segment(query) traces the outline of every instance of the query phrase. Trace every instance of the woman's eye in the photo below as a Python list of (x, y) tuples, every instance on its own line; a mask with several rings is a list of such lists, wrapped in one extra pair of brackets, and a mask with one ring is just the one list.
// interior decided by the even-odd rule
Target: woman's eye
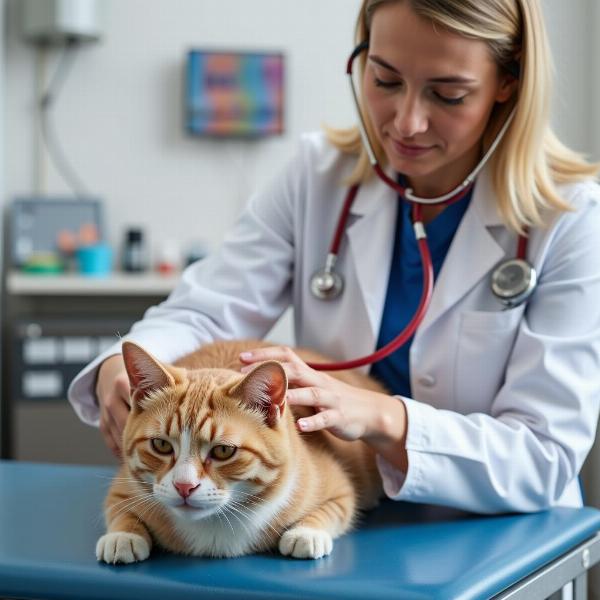
[(463, 103), (464, 101), (464, 95), (463, 97), (453, 98), (444, 96), (436, 92), (434, 92), (435, 97), (440, 101), (446, 104), (453, 105), (459, 105)]
[(385, 81), (375, 77), (374, 82), (376, 87), (379, 87), (387, 89), (391, 89), (399, 85), (399, 83), (395, 81)]
[(235, 453), (237, 449), (235, 446), (225, 445), (218, 445), (213, 447), (210, 453), (211, 457), (217, 460), (225, 460), (231, 458)]
[(154, 438), (151, 442), (153, 449), (160, 454), (171, 454), (173, 451), (173, 447), (168, 441), (158, 438)]

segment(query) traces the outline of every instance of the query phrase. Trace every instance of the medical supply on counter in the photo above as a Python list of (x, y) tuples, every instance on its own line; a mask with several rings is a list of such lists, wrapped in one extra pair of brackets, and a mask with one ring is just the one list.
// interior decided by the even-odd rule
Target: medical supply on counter
[(75, 254), (77, 262), (78, 270), (83, 275), (95, 277), (103, 277), (107, 276), (112, 272), (113, 254), (112, 249), (108, 244), (99, 242), (94, 244), (80, 246), (76, 249)]
[(25, 273), (39, 275), (52, 275), (62, 273), (64, 270), (64, 265), (59, 256), (54, 253), (38, 253), (30, 256), (27, 261), (23, 264), (22, 269)]
[(159, 273), (165, 275), (170, 275), (176, 272), (180, 269), (181, 259), (179, 248), (177, 243), (173, 240), (165, 240), (160, 243), (157, 252), (157, 256), (155, 264), (155, 270)]
[(125, 272), (142, 272), (148, 270), (149, 260), (143, 230), (139, 228), (131, 228), (126, 231), (122, 259), (122, 267)]

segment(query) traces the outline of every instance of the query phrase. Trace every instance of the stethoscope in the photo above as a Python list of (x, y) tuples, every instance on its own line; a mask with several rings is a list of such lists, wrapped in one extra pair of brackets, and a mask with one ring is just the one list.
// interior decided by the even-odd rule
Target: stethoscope
[[(405, 187), (388, 176), (380, 166), (368, 136), (353, 77), (352, 66), (357, 56), (368, 48), (368, 42), (364, 42), (355, 48), (347, 63), (347, 73), (358, 117), (358, 125), (363, 144), (372, 167), (381, 180), (412, 204), (411, 215), (423, 269), (423, 290), (417, 310), (403, 331), (393, 340), (370, 355), (347, 361), (332, 363), (307, 363), (316, 370), (339, 370), (356, 368), (377, 362), (390, 355), (409, 340), (423, 320), (432, 296), (434, 275), (433, 266), (422, 216), (422, 205), (452, 204), (463, 198), (471, 189), (477, 176), (494, 152), (507, 130), (514, 116), (515, 109), (511, 112), (491, 145), (478, 164), (462, 183), (450, 192), (436, 198), (423, 198), (415, 195), (411, 188)], [(527, 235), (519, 235), (516, 257), (502, 262), (493, 271), (490, 284), (493, 294), (507, 309), (515, 307), (527, 300), (536, 288), (537, 276), (535, 269), (526, 259), (527, 245)], [(355, 185), (348, 190), (329, 250), (324, 268), (313, 274), (310, 281), (310, 290), (315, 298), (328, 301), (338, 298), (344, 289), (343, 277), (335, 268), (350, 209), (356, 197), (359, 187)]]

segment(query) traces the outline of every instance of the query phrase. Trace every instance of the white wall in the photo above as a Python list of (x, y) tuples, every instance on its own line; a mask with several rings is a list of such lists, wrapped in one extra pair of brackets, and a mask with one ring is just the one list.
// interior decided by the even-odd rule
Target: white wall
[[(199, 237), (216, 246), (252, 190), (260, 186), (290, 158), (300, 132), (319, 128), (321, 124), (350, 125), (354, 119), (344, 74), (346, 57), (352, 47), (354, 23), (360, 0), (251, 0), (106, 0), (108, 20), (104, 42), (81, 49), (54, 111), (55, 126), (69, 157), (87, 186), (106, 201), (113, 242), (120, 242), (123, 229), (129, 224), (145, 225), (153, 240), (170, 237), (184, 244)], [(182, 96), (185, 53), (192, 47), (283, 50), (287, 58), (287, 108), (285, 136), (259, 141), (213, 141), (188, 137), (183, 130)], [(18, 0), (8, 0), (9, 38), (7, 48), (6, 136), (8, 145), (6, 190), (9, 197), (34, 189), (34, 123), (35, 51), (20, 39)], [(63, 193), (68, 188), (52, 168), (48, 172), (48, 192)], [(56, 54), (52, 54), (47, 76), (52, 76)]]
[(541, 0), (547, 24), (556, 72), (555, 91), (553, 97), (553, 124), (560, 138), (575, 150), (589, 154), (596, 159), (600, 158), (600, 146), (595, 141), (594, 129), (590, 125), (597, 102), (593, 97), (594, 89), (593, 74), (594, 66), (599, 76), (597, 53), (593, 47), (600, 21), (596, 20), (600, 15), (600, 2), (596, 0)]

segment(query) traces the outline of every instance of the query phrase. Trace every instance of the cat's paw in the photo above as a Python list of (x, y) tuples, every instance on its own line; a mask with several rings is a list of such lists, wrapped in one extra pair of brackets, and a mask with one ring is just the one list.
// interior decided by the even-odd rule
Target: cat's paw
[(150, 555), (150, 546), (144, 537), (134, 533), (124, 532), (114, 532), (103, 535), (98, 541), (96, 547), (96, 556), (98, 560), (113, 564), (120, 563), (131, 563), (144, 560)]
[(285, 532), (281, 538), (279, 544), (279, 549), (281, 554), (298, 558), (320, 558), (331, 553), (333, 545), (332, 536), (326, 531), (308, 527), (296, 527)]

